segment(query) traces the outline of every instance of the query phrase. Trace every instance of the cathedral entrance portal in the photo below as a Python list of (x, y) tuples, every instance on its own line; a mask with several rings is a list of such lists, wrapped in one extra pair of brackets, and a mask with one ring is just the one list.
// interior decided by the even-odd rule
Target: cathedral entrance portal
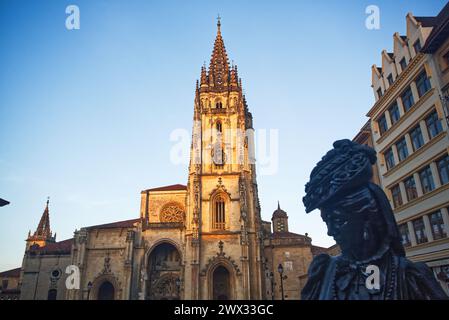
[(100, 300), (114, 300), (114, 296), (115, 292), (114, 286), (108, 281), (104, 281), (101, 285), (98, 290), (98, 294), (97, 299)]
[(148, 272), (147, 293), (146, 298), (152, 300), (180, 300), (181, 267), (181, 257), (176, 247), (168, 243), (162, 243), (153, 249), (148, 259)]
[(216, 300), (227, 300), (231, 299), (230, 294), (230, 276), (229, 272), (226, 268), (222, 266), (219, 266), (214, 270), (213, 275), (213, 299)]

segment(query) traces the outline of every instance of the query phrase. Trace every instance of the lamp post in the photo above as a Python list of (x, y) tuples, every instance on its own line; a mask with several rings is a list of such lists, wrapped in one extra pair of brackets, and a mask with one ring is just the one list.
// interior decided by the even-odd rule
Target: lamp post
[(284, 269), (281, 263), (280, 265), (279, 263), (278, 267), (278, 271), (280, 275), (281, 284), (281, 288), (282, 300), (284, 300), (284, 293), (283, 280), (284, 280), (288, 277), (283, 275)]
[(89, 300), (90, 296), (90, 292), (93, 286), (92, 282), (89, 281), (87, 285), (87, 300)]
[(274, 300), (274, 284), (275, 286), (274, 279), (274, 273), (272, 272), (270, 272), (269, 277), (270, 277), (271, 285), (271, 292), (272, 300)]

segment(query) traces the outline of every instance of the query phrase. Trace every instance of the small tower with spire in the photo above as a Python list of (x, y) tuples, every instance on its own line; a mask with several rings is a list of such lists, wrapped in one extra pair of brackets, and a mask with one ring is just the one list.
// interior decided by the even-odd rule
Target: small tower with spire
[(280, 208), (280, 205), (278, 200), (278, 205), (277, 209), (273, 212), (272, 218), (273, 228), (273, 233), (284, 232), (288, 232), (288, 217), (286, 212)]
[(26, 239), (27, 245), (27, 249), (34, 245), (38, 245), (40, 247), (44, 247), (48, 243), (56, 241), (56, 233), (54, 236), (50, 228), (49, 207), (49, 196), (47, 199), (46, 206), (40, 220), (37, 228), (33, 235), (29, 232), (27, 240)]

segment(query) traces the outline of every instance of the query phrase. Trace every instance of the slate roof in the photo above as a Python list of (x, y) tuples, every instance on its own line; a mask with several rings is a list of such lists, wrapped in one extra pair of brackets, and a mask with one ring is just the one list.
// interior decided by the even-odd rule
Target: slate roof
[(153, 188), (142, 191), (142, 193), (145, 193), (151, 191), (172, 191), (187, 190), (187, 186), (186, 185), (178, 184), (173, 184), (175, 185), (170, 185), (166, 186)]
[(0, 277), (19, 277), (20, 275), (21, 267), (17, 268), (1, 272), (0, 273)]

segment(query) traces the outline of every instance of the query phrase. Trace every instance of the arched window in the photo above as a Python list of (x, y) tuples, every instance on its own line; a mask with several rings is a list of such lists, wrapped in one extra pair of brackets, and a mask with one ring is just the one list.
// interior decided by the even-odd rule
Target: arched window
[(220, 102), (216, 102), (216, 108), (218, 109), (222, 109), (222, 102), (218, 101)]
[(212, 220), (213, 229), (220, 230), (224, 230), (225, 228), (225, 199), (220, 195), (215, 198), (213, 205), (213, 222)]
[(57, 290), (55, 289), (50, 289), (48, 292), (47, 300), (56, 300), (57, 298)]
[(222, 133), (222, 125), (221, 121), (217, 121), (216, 124), (216, 128), (219, 133)]

